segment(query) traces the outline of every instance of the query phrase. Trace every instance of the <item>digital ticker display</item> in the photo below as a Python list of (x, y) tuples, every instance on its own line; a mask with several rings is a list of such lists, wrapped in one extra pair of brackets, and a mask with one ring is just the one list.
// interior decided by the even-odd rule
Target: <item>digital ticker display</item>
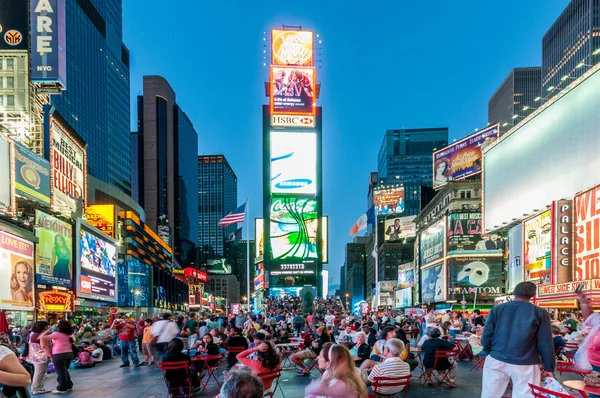
[(293, 198), (271, 198), (270, 221), (270, 240), (273, 260), (296, 260), (301, 261), (305, 259), (317, 259), (317, 236), (318, 224), (317, 201), (313, 199), (299, 198)]

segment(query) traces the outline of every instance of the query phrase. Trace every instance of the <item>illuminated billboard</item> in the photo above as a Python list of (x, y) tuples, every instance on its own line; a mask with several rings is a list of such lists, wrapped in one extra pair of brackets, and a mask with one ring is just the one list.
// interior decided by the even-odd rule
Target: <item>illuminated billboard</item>
[(271, 32), (271, 41), (272, 45), (271, 56), (272, 56), (271, 63), (273, 65), (313, 66), (313, 32), (307, 31), (294, 31), (273, 29)]
[(420, 265), (422, 267), (441, 259), (444, 257), (445, 227), (445, 222), (443, 218), (427, 228), (426, 230), (421, 233), (420, 242)]
[(438, 151), (434, 152), (433, 157), (433, 189), (438, 188), (444, 185), (450, 181), (460, 180), (479, 173), (482, 171), (482, 151), (498, 139), (499, 135), (499, 128), (497, 124), (477, 132), (464, 139), (454, 143)]
[(28, 50), (28, 32), (29, 30), (28, 5), (26, 1), (20, 1), (2, 0), (0, 3), (0, 28), (0, 50)]
[(328, 263), (328, 217), (326, 216), (322, 216), (321, 219), (321, 228), (322, 246), (322, 250), (321, 257), (323, 265)]
[(271, 198), (270, 221), (270, 243), (273, 260), (296, 260), (301, 261), (307, 259), (317, 259), (317, 254), (316, 236), (318, 227), (317, 208), (317, 201), (313, 199), (295, 198)]
[(56, 119), (50, 118), (50, 140), (51, 146), (50, 155), (52, 199), (52, 209), (57, 212), (63, 213), (70, 216), (72, 213), (77, 211), (78, 201), (81, 201), (81, 205), (85, 206), (86, 196), (87, 161), (85, 149), (75, 141)]
[(600, 278), (600, 186), (597, 186), (574, 197), (575, 209), (575, 280), (579, 281)]
[(466, 300), (474, 299), (476, 292), (478, 297), (482, 298), (489, 297), (497, 297), (503, 295), (502, 257), (492, 258), (474, 256), (472, 257), (463, 257), (453, 258), (449, 260), (448, 270), (449, 274), (448, 299), (460, 299), (464, 296)]
[(508, 231), (508, 262), (507, 269), (508, 273), (507, 277), (508, 287), (508, 292), (512, 292), (518, 283), (523, 282), (523, 267), (522, 260), (523, 244), (522, 246), (523, 238), (523, 224), (518, 224)]
[(406, 217), (401, 217), (389, 218), (385, 220), (384, 225), (384, 240), (392, 242), (401, 240), (407, 238), (416, 236), (416, 229), (415, 225), (414, 220), (417, 216), (410, 216)]
[(264, 219), (260, 218), (255, 218), (255, 242), (257, 242), (256, 247), (256, 257), (257, 259), (264, 256)]
[[(321, 228), (322, 246), (321, 259), (323, 264), (328, 263), (328, 216), (321, 216)], [(255, 239), (258, 239), (259, 245), (258, 243), (257, 259), (262, 260), (264, 253), (264, 244), (263, 221), (262, 217), (255, 219)], [(309, 239), (316, 239), (316, 230), (310, 230)]]
[(385, 189), (374, 190), (373, 195), (373, 204), (378, 215), (395, 214), (400, 214), (404, 212), (405, 207), (404, 198), (405, 198), (404, 191), (404, 187), (398, 186), (396, 187), (392, 187)]
[(551, 283), (551, 253), (552, 231), (552, 212), (549, 210), (543, 213), (525, 221), (523, 224), (524, 259), (523, 264), (525, 277), (525, 281), (541, 280), (545, 283)]
[(314, 115), (316, 110), (316, 77), (315, 68), (275, 66), (271, 66), (270, 86), (270, 98), (271, 114), (310, 115)]
[(399, 265), (398, 268), (398, 287), (401, 289), (408, 288), (412, 288), (415, 284), (415, 278), (414, 265), (412, 261), (408, 263)]
[(501, 253), (503, 242), (497, 235), (482, 235), (482, 215), (478, 212), (469, 212), (467, 213), (451, 213), (448, 218), (448, 252), (456, 251), (461, 252), (469, 251), (470, 252), (483, 252), (487, 254), (496, 253)]
[(0, 136), (0, 209), (1, 209), (7, 212), (14, 212), (15, 203), (14, 192), (14, 188), (11, 181), (12, 177), (11, 158), (11, 146), (9, 142)]
[(79, 231), (79, 278), (78, 295), (91, 298), (109, 301), (117, 301), (116, 288), (116, 245), (104, 234), (88, 228), (81, 224)]
[(15, 169), (15, 190), (18, 195), (37, 202), (46, 206), (50, 206), (50, 171), (49, 162), (36, 154), (27, 148), (17, 143), (14, 143)]
[(271, 153), (271, 193), (290, 194), (316, 194), (317, 156), (317, 138), (315, 133), (272, 132), (270, 137)]
[(31, 80), (35, 82), (50, 83), (57, 83), (66, 89), (66, 37), (65, 0), (31, 0), (30, 8), (31, 62)]
[(0, 231), (0, 304), (4, 310), (21, 310), (25, 311), (34, 309), (34, 275), (33, 264), (34, 244), (31, 242), (13, 235)]
[(114, 225), (115, 223), (115, 206), (111, 204), (106, 205), (91, 205), (86, 208), (86, 221), (91, 225), (100, 230), (109, 236), (113, 238), (115, 237)]
[(36, 210), (36, 226), (35, 233), (39, 240), (36, 249), (36, 283), (55, 285), (69, 287), (72, 285), (73, 241), (72, 225), (56, 218), (43, 212)]
[(445, 287), (444, 264), (442, 263), (421, 270), (422, 275), (421, 282), (421, 294), (422, 302), (425, 304), (436, 302), (440, 302), (445, 300)]

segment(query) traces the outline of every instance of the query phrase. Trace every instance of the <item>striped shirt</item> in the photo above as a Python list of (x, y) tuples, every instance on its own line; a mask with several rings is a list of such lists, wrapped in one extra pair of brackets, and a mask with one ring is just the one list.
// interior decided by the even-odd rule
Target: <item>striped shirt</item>
[[(393, 358), (388, 358), (383, 362), (374, 366), (367, 379), (372, 383), (374, 383), (374, 377), (389, 377), (396, 378), (410, 375), (410, 369), (409, 365), (398, 357), (391, 357)], [(394, 394), (403, 390), (405, 386), (398, 386), (388, 387), (380, 386), (377, 391), (379, 394), (390, 395)], [(382, 384), (389, 383), (393, 383), (396, 381), (383, 381)]]

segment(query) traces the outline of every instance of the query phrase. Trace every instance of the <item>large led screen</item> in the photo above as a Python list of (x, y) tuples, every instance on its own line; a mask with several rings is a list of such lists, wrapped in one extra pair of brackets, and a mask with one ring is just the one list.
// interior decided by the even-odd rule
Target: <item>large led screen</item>
[(100, 298), (108, 301), (116, 301), (116, 246), (108, 240), (101, 237), (87, 230), (83, 226), (80, 230), (80, 273), (79, 292), (81, 296), (88, 297)]
[(422, 302), (425, 304), (444, 301), (445, 292), (444, 267), (443, 263), (441, 263), (421, 270), (422, 277), (421, 280), (421, 294)]
[(317, 158), (317, 138), (315, 133), (294, 133), (288, 132), (284, 133), (272, 132), (270, 137), (271, 153), (271, 193), (294, 194), (316, 194)]
[(445, 238), (444, 229), (445, 231), (444, 219), (441, 219), (421, 233), (420, 242), (420, 264), (422, 267), (441, 259), (444, 257), (444, 244)]
[(524, 245), (524, 268), (526, 281), (541, 280), (545, 283), (550, 283), (551, 269), (551, 253), (552, 231), (552, 212), (549, 210), (541, 214), (528, 220), (523, 223)]
[(491, 234), (482, 236), (482, 217), (480, 212), (470, 212), (468, 213), (450, 213), (448, 220), (448, 252), (467, 252), (498, 253), (502, 253), (502, 240), (496, 235)]
[(316, 108), (316, 83), (315, 68), (275, 66), (271, 66), (270, 92), (271, 114), (299, 114), (314, 115)]
[(499, 129), (497, 124), (478, 132), (464, 139), (433, 153), (433, 189), (438, 188), (449, 182), (463, 179), (482, 172), (482, 150), (489, 146), (499, 138)]
[(287, 198), (271, 198), (270, 221), (270, 240), (273, 260), (296, 260), (301, 261), (305, 259), (317, 259), (317, 251), (316, 236), (318, 227), (317, 208), (317, 201), (313, 199)]
[(574, 200), (575, 206), (575, 280), (584, 280), (600, 278), (600, 186), (597, 186), (576, 196)]
[(313, 32), (309, 31), (283, 30), (273, 29), (271, 32), (272, 50), (271, 52), (273, 65), (286, 65), (309, 66), (313, 66)]
[(492, 258), (474, 256), (472, 257), (460, 257), (449, 260), (449, 275), (448, 298), (458, 300), (464, 298), (468, 300), (474, 299), (476, 293), (479, 298), (502, 296), (503, 295), (502, 257)]
[[(322, 243), (321, 262), (324, 264), (328, 263), (328, 217), (324, 215), (321, 219), (321, 229)], [(264, 255), (264, 244), (263, 221), (262, 217), (255, 219), (255, 239), (259, 240), (257, 259)], [(311, 229), (310, 232), (309, 239), (316, 239), (316, 230)]]
[(598, 170), (600, 170), (600, 157), (597, 152), (600, 147), (600, 94), (600, 65), (596, 71), (584, 80), (570, 80), (575, 87), (563, 95), (556, 95), (542, 106), (543, 110), (539, 110), (525, 122), (519, 124), (500, 139), (497, 144), (484, 153), (484, 228), (489, 231), (502, 227), (504, 222), (511, 223), (513, 219), (524, 220), (524, 214), (532, 214), (535, 209), (544, 209), (555, 200), (562, 198), (569, 198), (598, 184)]
[(36, 249), (36, 279), (37, 283), (61, 286), (70, 287), (72, 283), (73, 245), (73, 229), (71, 224), (58, 219), (36, 209), (36, 223), (37, 227), (35, 233), (39, 240)]

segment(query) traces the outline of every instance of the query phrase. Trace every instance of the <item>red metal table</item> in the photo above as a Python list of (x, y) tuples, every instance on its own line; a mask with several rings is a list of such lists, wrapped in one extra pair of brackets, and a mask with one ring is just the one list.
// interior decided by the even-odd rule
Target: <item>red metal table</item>
[[(207, 388), (211, 378), (213, 378), (218, 386), (221, 387), (217, 377), (216, 376), (215, 371), (219, 365), (219, 361), (224, 357), (221, 353), (217, 355), (200, 355), (192, 357), (191, 360), (194, 362), (203, 362), (204, 364), (202, 371), (200, 375), (200, 382), (201, 386), (208, 395), (210, 395)], [(205, 371), (208, 375), (208, 376), (204, 382), (202, 375)]]

